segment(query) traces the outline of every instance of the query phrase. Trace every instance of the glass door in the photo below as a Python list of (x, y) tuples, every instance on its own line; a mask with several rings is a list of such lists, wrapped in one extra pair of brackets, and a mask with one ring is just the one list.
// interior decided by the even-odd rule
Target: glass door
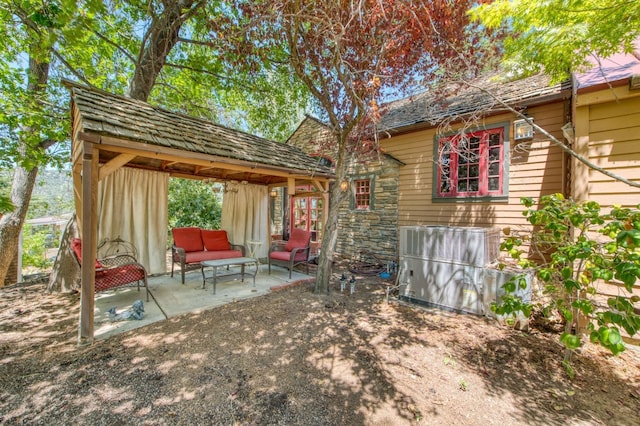
[(312, 233), (312, 242), (320, 241), (322, 237), (322, 221), (323, 199), (316, 197), (294, 197), (292, 201), (291, 212), (292, 222), (292, 229), (295, 228), (303, 229)]

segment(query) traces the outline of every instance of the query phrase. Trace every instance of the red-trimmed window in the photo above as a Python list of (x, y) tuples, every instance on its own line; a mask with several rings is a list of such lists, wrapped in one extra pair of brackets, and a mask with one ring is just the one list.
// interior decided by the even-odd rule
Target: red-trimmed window
[(487, 197), (504, 195), (504, 129), (504, 127), (476, 131), (464, 134), (458, 134), (440, 138), (438, 142), (438, 158), (437, 165), (439, 169), (436, 193), (438, 197)]
[(354, 180), (355, 192), (355, 205), (356, 209), (361, 210), (370, 210), (370, 205), (371, 187), (369, 179)]

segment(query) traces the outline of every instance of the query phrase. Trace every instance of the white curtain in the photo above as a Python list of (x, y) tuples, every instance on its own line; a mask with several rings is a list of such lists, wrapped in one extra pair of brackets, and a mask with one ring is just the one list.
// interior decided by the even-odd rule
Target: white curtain
[(266, 186), (230, 182), (226, 186), (227, 190), (223, 196), (221, 225), (222, 229), (227, 231), (230, 242), (234, 244), (242, 244), (249, 249), (248, 241), (258, 241), (262, 243), (256, 248), (255, 257), (262, 258), (267, 256), (269, 247), (268, 204), (268, 191)]
[(165, 173), (147, 171), (123, 167), (100, 181), (98, 189), (98, 241), (107, 238), (111, 239), (118, 237), (134, 244), (138, 252), (138, 262), (144, 265), (149, 274), (161, 274), (166, 273), (166, 254), (168, 219), (168, 189), (169, 175)]

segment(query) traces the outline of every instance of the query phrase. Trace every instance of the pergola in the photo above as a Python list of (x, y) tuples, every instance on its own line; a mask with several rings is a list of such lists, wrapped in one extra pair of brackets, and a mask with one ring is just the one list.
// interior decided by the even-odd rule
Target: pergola
[(97, 204), (98, 182), (123, 166), (152, 171), (160, 171), (176, 177), (226, 182), (239, 181), (271, 187), (286, 186), (289, 196), (296, 195), (296, 186), (309, 185), (316, 189), (315, 196), (323, 194), (325, 210), (328, 205), (329, 184), (333, 171), (321, 162), (321, 158), (309, 156), (298, 148), (262, 138), (196, 118), (162, 109), (143, 102), (65, 81), (71, 93), (72, 145), (72, 166), (75, 200), (80, 234), (83, 240), (82, 253), (79, 345), (93, 342), (94, 317), (95, 262), (97, 247)]

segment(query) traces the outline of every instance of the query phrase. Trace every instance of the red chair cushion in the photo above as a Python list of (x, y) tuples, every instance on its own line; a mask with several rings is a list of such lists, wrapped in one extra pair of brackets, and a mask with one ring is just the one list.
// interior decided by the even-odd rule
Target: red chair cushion
[(291, 251), (295, 248), (304, 248), (308, 246), (311, 238), (311, 233), (307, 231), (301, 229), (295, 228), (292, 232), (290, 238), (285, 246), (285, 250)]
[[(71, 243), (71, 247), (77, 258), (81, 266), (82, 264), (82, 243), (81, 239), (77, 238), (73, 238)], [(95, 267), (97, 269), (103, 268), (103, 266), (100, 261), (96, 258)]]
[(206, 260), (213, 260), (242, 257), (242, 252), (238, 250), (220, 250), (218, 251), (206, 251), (194, 252), (186, 253), (185, 258), (185, 263), (195, 263), (200, 262)]
[(208, 251), (230, 250), (231, 247), (225, 230), (206, 230), (202, 229), (201, 232), (203, 242), (206, 249)]
[(145, 271), (139, 264), (125, 264), (125, 265), (111, 269), (96, 272), (95, 291), (101, 291), (138, 281), (143, 281), (145, 277)]
[(173, 228), (172, 231), (174, 242), (175, 245), (185, 250), (185, 252), (192, 252), (205, 250), (201, 236), (201, 232), (200, 228), (196, 227), (185, 227), (183, 228)]

